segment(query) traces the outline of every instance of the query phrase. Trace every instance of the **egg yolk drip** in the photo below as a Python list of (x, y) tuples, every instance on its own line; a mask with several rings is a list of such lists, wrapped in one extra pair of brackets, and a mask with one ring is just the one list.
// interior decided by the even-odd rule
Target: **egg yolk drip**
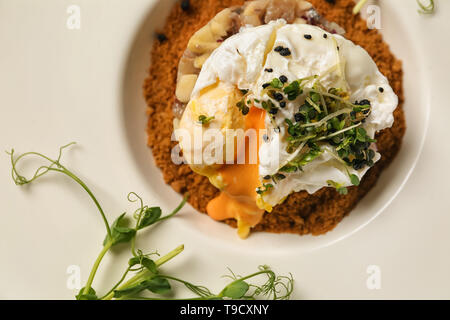
[[(220, 195), (209, 202), (207, 206), (207, 212), (210, 217), (216, 220), (223, 220), (233, 218), (237, 220), (238, 228), (238, 234), (241, 238), (245, 238), (249, 235), (250, 229), (260, 222), (264, 212), (265, 211), (257, 206), (257, 196), (256, 189), (261, 186), (259, 175), (259, 156), (256, 164), (251, 164), (249, 160), (249, 149), (250, 143), (245, 143), (245, 164), (226, 164), (216, 171), (222, 178), (225, 187), (221, 191)], [(258, 143), (257, 148), (259, 154), (259, 147), (260, 135), (265, 126), (265, 110), (255, 107), (251, 107), (249, 112), (245, 118), (245, 130), (252, 129), (256, 130)]]

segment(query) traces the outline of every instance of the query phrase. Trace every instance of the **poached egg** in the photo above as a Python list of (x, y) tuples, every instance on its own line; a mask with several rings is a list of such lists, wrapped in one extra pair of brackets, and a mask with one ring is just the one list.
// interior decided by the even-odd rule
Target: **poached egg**
[[(352, 186), (352, 175), (360, 180), (368, 170), (368, 166), (356, 169), (345, 165), (336, 157), (336, 148), (326, 144), (320, 145), (320, 154), (297, 171), (283, 174), (284, 178), (278, 181), (266, 192), (256, 192), (264, 186), (268, 176), (276, 175), (281, 167), (293, 159), (297, 154), (288, 151), (289, 139), (285, 119), (293, 119), (301, 103), (305, 98), (301, 95), (295, 99), (285, 101), (285, 106), (275, 114), (270, 113), (257, 102), (272, 99), (266, 87), (273, 79), (282, 79), (290, 82), (299, 79), (319, 79), (324, 89), (339, 88), (348, 93), (346, 100), (351, 101), (370, 100), (371, 112), (361, 125), (370, 138), (374, 138), (376, 132), (391, 126), (394, 120), (393, 113), (398, 104), (398, 99), (385, 76), (381, 74), (373, 60), (363, 48), (339, 35), (329, 33), (318, 27), (305, 24), (288, 24), (282, 19), (262, 26), (242, 28), (239, 33), (225, 40), (211, 55), (202, 67), (188, 104), (180, 121), (175, 124), (175, 132), (186, 161), (196, 173), (207, 176), (213, 185), (221, 190), (221, 194), (207, 205), (207, 212), (212, 218), (218, 220), (233, 218), (237, 220), (239, 235), (245, 239), (251, 229), (260, 221), (265, 211), (271, 212), (273, 206), (281, 203), (290, 193), (305, 190), (311, 194), (333, 182), (343, 187)], [(250, 144), (236, 145), (236, 134), (227, 134), (232, 130), (256, 129), (256, 147)], [(245, 113), (236, 106), (243, 99), (253, 102)], [(373, 162), (379, 161), (380, 157), (373, 142), (371, 147), (374, 152)], [(207, 159), (201, 158), (207, 149), (214, 155)], [(236, 161), (243, 152), (245, 161), (240, 164)], [(314, 81), (305, 82), (305, 88), (312, 88)], [(206, 124), (199, 121), (200, 116), (210, 119)], [(255, 149), (257, 154), (256, 159), (250, 159)]]

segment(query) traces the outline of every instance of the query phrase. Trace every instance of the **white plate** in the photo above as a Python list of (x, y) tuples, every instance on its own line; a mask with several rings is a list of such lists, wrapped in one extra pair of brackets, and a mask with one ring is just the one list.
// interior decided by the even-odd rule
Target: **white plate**
[[(195, 282), (206, 284), (217, 290), (225, 283), (220, 277), (228, 266), (242, 274), (253, 271), (260, 264), (268, 264), (281, 273), (292, 272), (296, 281), (295, 298), (448, 298), (450, 237), (448, 233), (450, 207), (446, 199), (447, 181), (450, 177), (446, 165), (450, 159), (446, 138), (450, 133), (446, 91), (448, 67), (450, 3), (439, 1), (436, 15), (428, 17), (417, 14), (415, 2), (403, 1), (381, 2), (382, 32), (394, 52), (404, 63), (405, 112), (408, 127), (401, 152), (373, 189), (347, 218), (332, 232), (320, 237), (256, 233), (244, 242), (236, 237), (235, 230), (197, 213), (188, 205), (177, 218), (146, 233), (138, 244), (147, 250), (156, 249), (163, 253), (184, 242), (186, 251), (165, 268)], [(0, 145), (5, 149), (16, 148), (18, 152), (32, 149), (55, 155), (59, 145), (75, 140), (80, 144), (66, 153), (65, 162), (85, 179), (99, 197), (111, 220), (123, 211), (135, 209), (125, 200), (128, 191), (137, 191), (150, 205), (161, 205), (167, 212), (181, 197), (165, 185), (145, 143), (145, 104), (141, 96), (141, 86), (146, 74), (153, 32), (162, 25), (172, 1), (138, 1), (101, 0), (80, 2), (81, 30), (71, 30), (66, 27), (68, 2), (54, 1), (0, 1), (0, 39), (2, 46), (0, 85), (1, 91)], [(2, 232), (0, 236), (0, 298), (72, 298), (75, 291), (67, 286), (68, 266), (80, 266), (83, 283), (99, 250), (104, 233), (100, 218), (84, 192), (64, 177), (48, 177), (31, 187), (20, 189), (10, 179), (8, 157), (0, 161), (0, 184), (5, 204), (2, 214)], [(94, 283), (94, 287), (101, 290), (121, 273), (127, 257), (127, 252), (118, 251), (108, 257), (101, 267), (100, 276)], [(381, 289), (371, 291), (366, 284), (368, 266), (376, 265), (381, 272)]]

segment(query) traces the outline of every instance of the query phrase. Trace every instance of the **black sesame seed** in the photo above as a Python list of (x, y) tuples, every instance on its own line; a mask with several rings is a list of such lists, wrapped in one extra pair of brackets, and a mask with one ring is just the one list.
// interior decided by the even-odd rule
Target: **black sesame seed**
[(283, 75), (279, 77), (279, 80), (283, 83), (284, 83), (288, 82), (288, 78), (285, 76)]
[(276, 93), (273, 94), (274, 99), (277, 101), (282, 101), (284, 97), (281, 93), (276, 92)]
[(282, 46), (278, 46), (273, 50), (276, 52), (281, 52), (284, 48)]
[(279, 104), (281, 108), (285, 108), (286, 106), (286, 102), (285, 101), (281, 101)]
[(275, 115), (278, 113), (278, 108), (274, 107), (275, 108), (271, 108), (269, 111), (270, 114)]
[(162, 43), (168, 40), (167, 36), (165, 34), (161, 33), (157, 33), (156, 35), (159, 42)]
[(380, 87), (378, 88), (380, 89), (378, 89), (380, 93), (383, 93), (384, 92), (384, 88)]
[(284, 56), (284, 57), (292, 55), (291, 54), (291, 52), (289, 48), (284, 48), (279, 52), (280, 54), (280, 55)]
[(266, 68), (265, 71), (271, 73), (273, 72), (273, 69), (271, 68)]
[(262, 85), (262, 88), (265, 89), (270, 86), (270, 83), (266, 83)]
[(266, 143), (267, 142), (269, 141), (269, 137), (265, 134), (263, 135), (263, 139)]
[(337, 48), (338, 52), (340, 49), (340, 47), (338, 45)]
[(190, 8), (190, 0), (182, 0), (181, 3), (181, 7), (183, 11), (188, 11)]
[(304, 37), (306, 39), (311, 40), (312, 38), (313, 37), (309, 34), (305, 34)]
[(246, 105), (242, 110), (242, 114), (245, 115), (247, 115), (249, 113), (249, 109)]
[(323, 38), (327, 39), (326, 38), (328, 37), (327, 34), (323, 34)]
[(270, 175), (266, 175), (265, 177), (264, 175), (264, 180), (268, 180), (272, 178), (271, 177)]

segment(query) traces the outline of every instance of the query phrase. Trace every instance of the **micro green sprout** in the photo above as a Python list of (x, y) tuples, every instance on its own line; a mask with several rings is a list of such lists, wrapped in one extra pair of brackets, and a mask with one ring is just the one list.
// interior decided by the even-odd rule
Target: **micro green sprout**
[(208, 125), (211, 121), (215, 119), (215, 117), (213, 116), (208, 117), (204, 115), (200, 115), (198, 118), (198, 122), (203, 125)]

